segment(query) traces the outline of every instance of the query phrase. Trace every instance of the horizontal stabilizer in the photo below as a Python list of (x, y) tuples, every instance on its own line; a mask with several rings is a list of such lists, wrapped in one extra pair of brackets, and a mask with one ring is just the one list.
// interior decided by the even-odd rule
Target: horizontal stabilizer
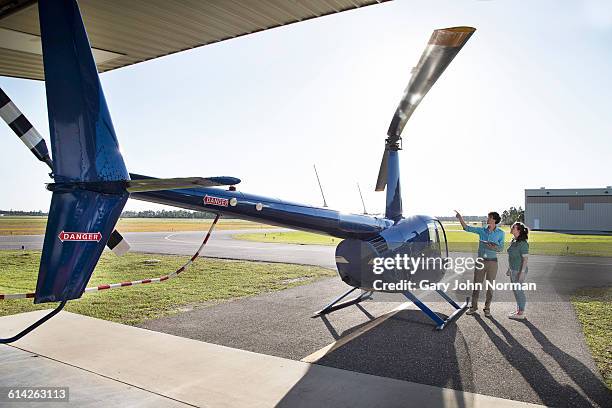
[(189, 177), (185, 178), (171, 178), (163, 179), (151, 178), (131, 180), (127, 182), (127, 192), (141, 192), (167, 190), (180, 189), (234, 185), (240, 183), (240, 179), (232, 177), (210, 177), (206, 178), (198, 177)]

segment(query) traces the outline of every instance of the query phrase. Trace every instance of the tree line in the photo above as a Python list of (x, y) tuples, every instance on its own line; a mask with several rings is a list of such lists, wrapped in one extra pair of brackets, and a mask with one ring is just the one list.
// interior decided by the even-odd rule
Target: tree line
[(199, 212), (184, 210), (159, 210), (155, 211), (149, 210), (145, 210), (141, 211), (123, 211), (121, 217), (124, 218), (170, 218), (193, 219), (211, 219), (215, 217), (215, 214), (211, 213), (203, 212)]
[[(511, 225), (515, 222), (519, 221), (524, 223), (524, 217), (525, 213), (524, 209), (520, 205), (518, 208), (511, 206), (510, 208), (505, 210), (500, 214), (501, 218), (501, 224), (506, 225)], [(465, 216), (463, 217), (466, 222), (486, 222), (488, 216), (485, 215), (481, 216)], [(437, 218), (441, 221), (455, 221), (457, 220), (455, 216), (439, 216), (435, 218)]]
[[(216, 216), (211, 213), (182, 210), (145, 210), (141, 211), (123, 211), (121, 217), (124, 218), (169, 218), (192, 219), (211, 219)], [(524, 211), (520, 205), (518, 208), (512, 207), (506, 210), (501, 214), (502, 220), (501, 224), (510, 225), (517, 221), (524, 222)], [(4, 210), (0, 210), (0, 214), (8, 216), (47, 216), (48, 212), (38, 211)], [(486, 216), (463, 216), (467, 222), (477, 222), (486, 220)], [(437, 218), (442, 221), (456, 221), (455, 216), (438, 216)]]
[(47, 216), (48, 214), (47, 212), (39, 211), (28, 211), (14, 210), (10, 209), (12, 210), (0, 210), (0, 215), (13, 216)]
[(515, 222), (519, 221), (524, 223), (525, 216), (525, 212), (523, 208), (519, 205), (518, 209), (514, 207), (510, 207), (508, 210), (504, 210), (501, 216), (502, 220), (502, 224), (507, 225), (511, 225)]
[[(193, 219), (211, 219), (215, 217), (215, 215), (211, 213), (199, 212), (184, 210), (159, 210), (155, 211), (149, 210), (144, 210), (142, 211), (123, 211), (121, 217), (126, 218), (170, 218)], [(0, 215), (7, 216), (48, 216), (48, 212), (38, 211), (5, 210), (4, 210), (0, 210)], [(232, 217), (223, 217), (227, 219)]]

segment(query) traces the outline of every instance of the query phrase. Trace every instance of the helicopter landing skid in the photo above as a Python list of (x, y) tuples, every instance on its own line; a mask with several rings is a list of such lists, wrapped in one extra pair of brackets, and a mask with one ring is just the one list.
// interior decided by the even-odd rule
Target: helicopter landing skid
[(443, 330), (448, 324), (457, 319), (467, 311), (470, 299), (468, 296), (464, 305), (459, 305), (442, 290), (437, 290), (437, 292), (450, 304), (456, 309), (454, 313), (444, 320), (426, 305), (418, 299), (415, 295), (410, 292), (404, 292), (403, 294), (432, 320), (436, 323), (436, 330)]
[(353, 299), (340, 303), (339, 302), (358, 288), (354, 287), (346, 292), (335, 299), (323, 308), (311, 316), (312, 318), (316, 318), (321, 316), (343, 308), (360, 303), (361, 302), (368, 299), (371, 299), (373, 291), (368, 291), (362, 290), (361, 294)]

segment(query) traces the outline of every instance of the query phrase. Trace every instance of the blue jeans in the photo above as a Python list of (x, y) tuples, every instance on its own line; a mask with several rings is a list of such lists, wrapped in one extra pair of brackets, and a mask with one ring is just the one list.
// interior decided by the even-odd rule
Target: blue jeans
[[(524, 292), (523, 289), (515, 289), (513, 290), (519, 311), (525, 311), (526, 301), (526, 297)], [(510, 274), (511, 282), (514, 283), (519, 283), (518, 280), (518, 276), (520, 271), (517, 271), (511, 270), (511, 276)], [(524, 280), (526, 276), (524, 276), (523, 278), (523, 282)]]

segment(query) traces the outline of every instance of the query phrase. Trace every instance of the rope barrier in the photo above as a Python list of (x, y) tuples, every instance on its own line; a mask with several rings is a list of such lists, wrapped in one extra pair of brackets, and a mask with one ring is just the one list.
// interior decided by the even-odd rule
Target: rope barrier
[[(202, 250), (208, 241), (221, 215), (217, 214), (200, 246), (194, 255), (184, 264), (175, 271), (169, 274), (158, 277), (134, 281), (129, 281), (95, 286), (86, 288), (84, 291), (85, 293), (117, 288), (150, 283), (160, 283), (174, 278), (191, 266), (199, 256)], [(35, 298), (35, 293), (23, 293), (19, 294), (0, 294), (0, 300), (31, 298)]]

